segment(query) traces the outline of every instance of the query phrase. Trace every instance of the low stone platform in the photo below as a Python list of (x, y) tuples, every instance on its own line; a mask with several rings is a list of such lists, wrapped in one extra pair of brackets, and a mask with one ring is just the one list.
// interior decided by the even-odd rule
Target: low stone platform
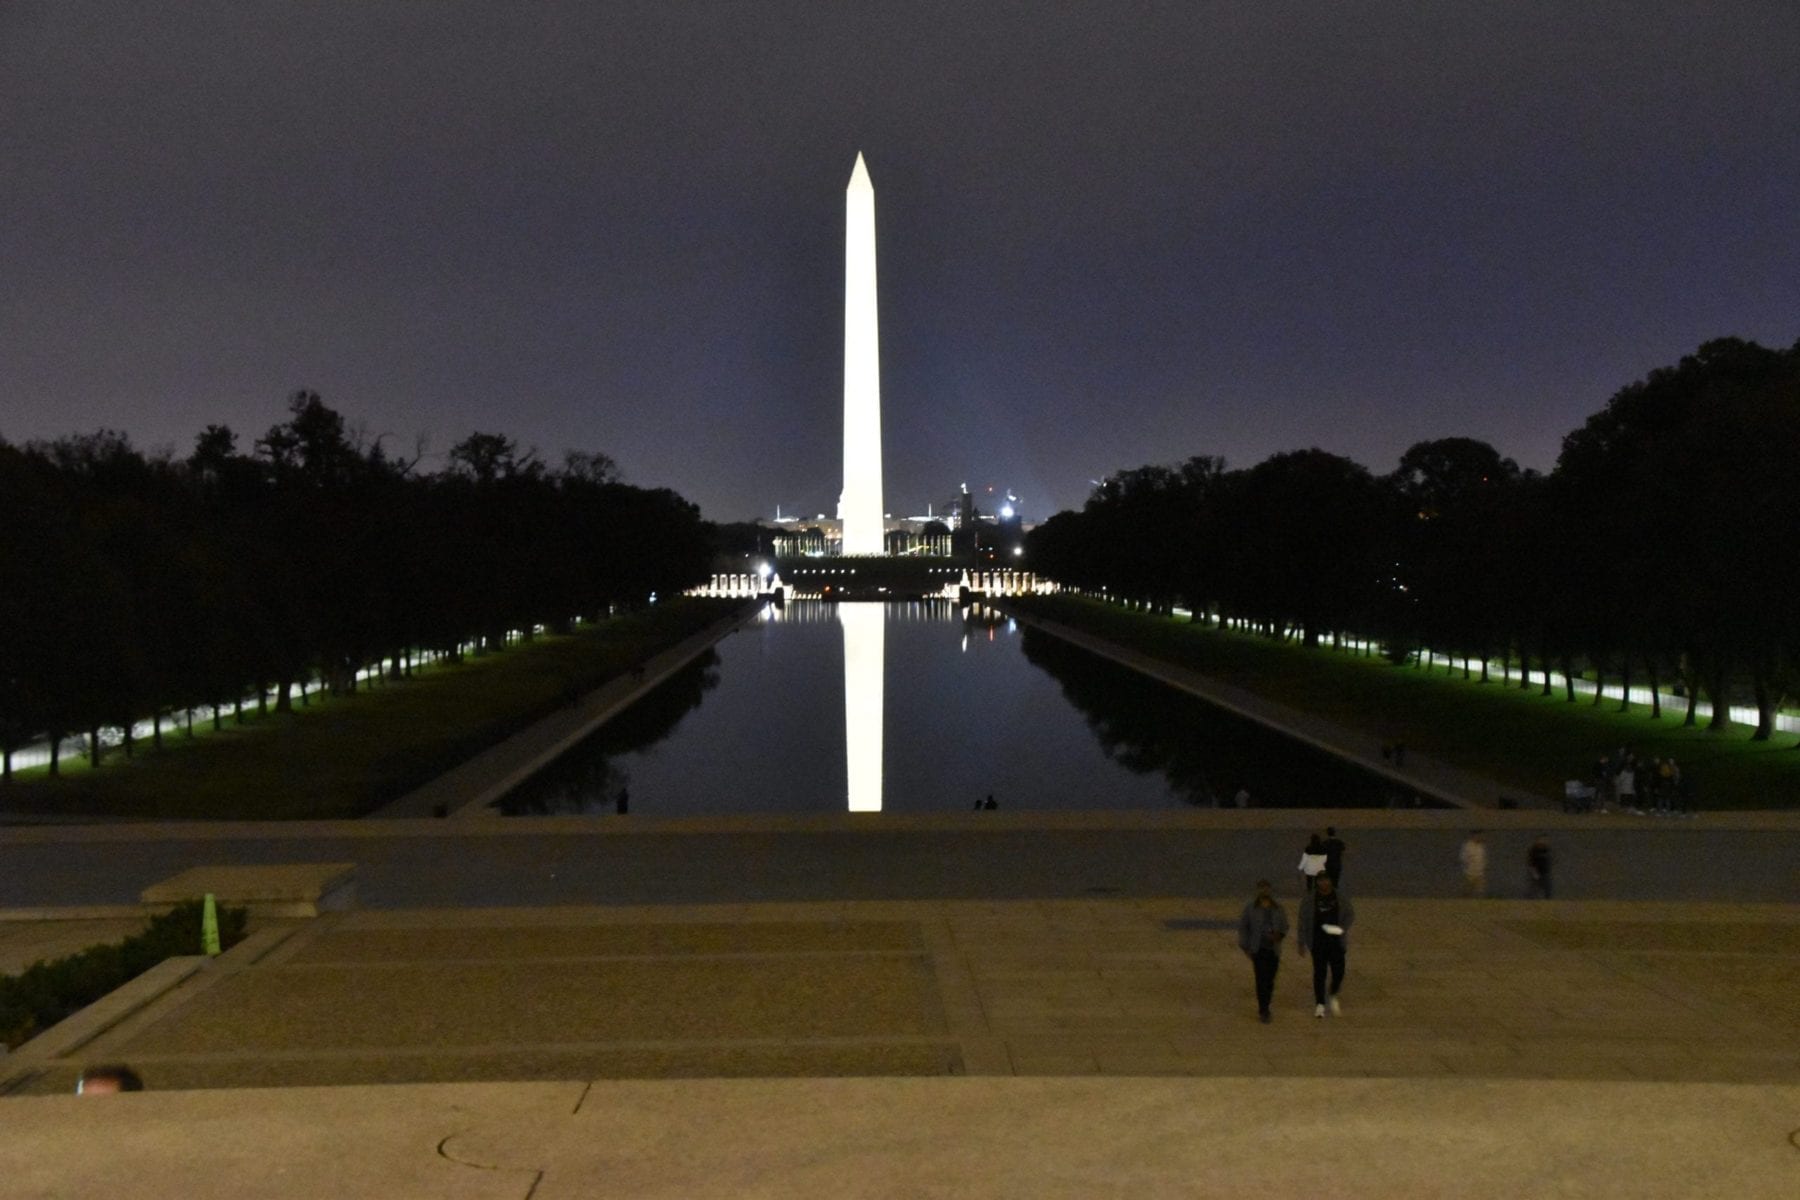
[(355, 900), (355, 863), (286, 863), (251, 866), (217, 865), (194, 867), (144, 889), (139, 897), (146, 906), (165, 906), (212, 894), (220, 904), (249, 908), (251, 916), (269, 918), (309, 917), (349, 908)]

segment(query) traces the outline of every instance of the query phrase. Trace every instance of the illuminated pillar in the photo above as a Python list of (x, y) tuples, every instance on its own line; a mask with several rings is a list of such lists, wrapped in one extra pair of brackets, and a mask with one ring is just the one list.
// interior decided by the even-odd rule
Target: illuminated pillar
[(845, 656), (845, 734), (848, 810), (854, 812), (874, 812), (882, 809), (883, 765), (884, 671), (885, 605), (853, 602), (836, 605), (843, 632)]
[(884, 553), (884, 510), (882, 500), (882, 478), (874, 192), (864, 161), (859, 152), (846, 192), (843, 484), (838, 514), (842, 524), (842, 553), (846, 555), (879, 555)]

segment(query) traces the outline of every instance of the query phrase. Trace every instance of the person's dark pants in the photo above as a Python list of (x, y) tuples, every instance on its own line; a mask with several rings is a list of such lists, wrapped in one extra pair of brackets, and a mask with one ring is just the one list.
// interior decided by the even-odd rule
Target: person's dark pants
[(1330, 972), (1329, 995), (1335, 996), (1340, 991), (1346, 964), (1344, 945), (1341, 938), (1327, 935), (1315, 940), (1312, 948), (1313, 968), (1313, 987), (1316, 1004), (1326, 1004), (1327, 996), (1326, 980), (1328, 968)]
[(1264, 949), (1251, 956), (1254, 970), (1256, 994), (1259, 1012), (1265, 1014), (1270, 1011), (1274, 985), (1279, 966), (1279, 956), (1273, 949)]

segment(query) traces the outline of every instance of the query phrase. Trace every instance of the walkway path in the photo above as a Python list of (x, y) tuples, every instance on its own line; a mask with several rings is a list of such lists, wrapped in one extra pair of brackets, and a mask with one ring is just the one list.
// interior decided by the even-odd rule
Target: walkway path
[(619, 677), (417, 789), (369, 814), (375, 818), (428, 817), (443, 815), (474, 817), (494, 815), (489, 806), (574, 746), (607, 721), (747, 622), (761, 607), (751, 602), (730, 616), (645, 660), (641, 671)]
[[(992, 813), (829, 815), (810, 818), (663, 820), (641, 817), (496, 818), (490, 821), (371, 821), (0, 828), (0, 909), (135, 903), (142, 889), (191, 867), (224, 863), (355, 862), (359, 902), (378, 908), (611, 903), (689, 903), (893, 899), (1048, 899), (1233, 894), (1261, 874), (1279, 882), (1292, 876), (1307, 832), (1334, 821), (1349, 845), (1343, 881), (1358, 896), (1449, 898), (1460, 890), (1456, 851), (1468, 830), (1469, 814), (1453, 810), (1371, 811), (1277, 810), (1043, 814), (1004, 810)], [(1534, 835), (1547, 832), (1555, 851), (1557, 895), (1568, 898), (1800, 903), (1800, 812), (1709, 814), (1682, 821), (1522, 812), (1483, 813), (1494, 894), (1523, 896), (1525, 849)]]
[(1560, 807), (1559, 799), (1537, 796), (1410, 751), (1400, 768), (1381, 756), (1379, 742), (1365, 734), (1211, 678), (1190, 668), (1171, 664), (1064, 624), (999, 606), (1020, 624), (1039, 630), (1324, 751), (1392, 782), (1403, 793), (1416, 792), (1464, 808), (1495, 808), (1502, 796), (1519, 805), (1538, 808)]

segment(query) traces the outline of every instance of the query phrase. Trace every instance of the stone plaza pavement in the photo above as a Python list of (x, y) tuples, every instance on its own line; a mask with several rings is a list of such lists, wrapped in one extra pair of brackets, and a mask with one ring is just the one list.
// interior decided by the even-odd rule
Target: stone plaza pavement
[[(0, 1105), (0, 1173), (6, 1196), (108, 1196), (122, 1179), (144, 1194), (198, 1196), (1044, 1196), (1328, 1193), (1335, 1196), (1793, 1196), (1800, 1187), (1800, 1021), (1800, 912), (1787, 905), (1370, 899), (1359, 900), (1341, 1018), (1313, 1019), (1307, 962), (1286, 956), (1272, 1026), (1256, 1022), (1248, 967), (1232, 940), (1238, 899), (967, 900), (356, 911), (276, 924), (69, 1055), (36, 1065)], [(154, 1090), (141, 1096), (79, 1099), (67, 1094), (80, 1063), (130, 1061)]]

